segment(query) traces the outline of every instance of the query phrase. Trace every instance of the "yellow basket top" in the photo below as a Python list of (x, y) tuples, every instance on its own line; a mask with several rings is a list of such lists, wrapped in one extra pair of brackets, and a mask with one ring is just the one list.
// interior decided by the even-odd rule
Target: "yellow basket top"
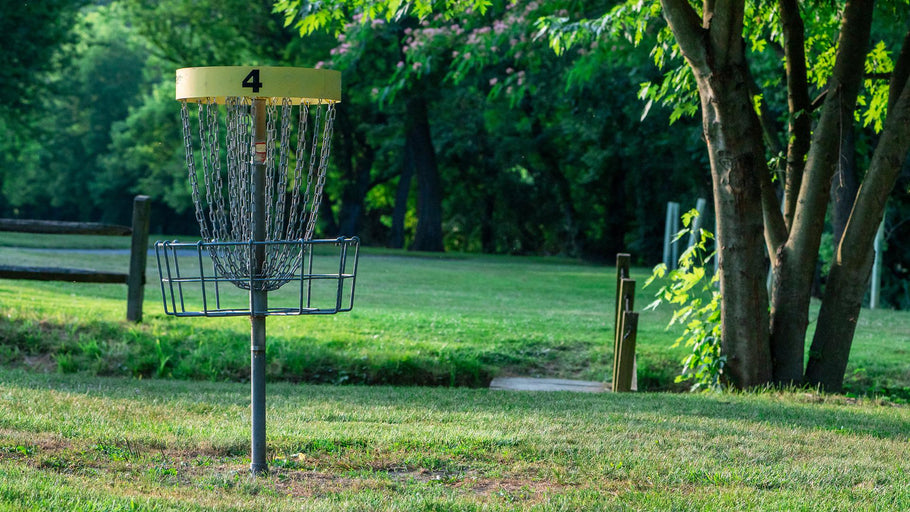
[(197, 102), (213, 97), (216, 103), (223, 104), (226, 97), (268, 98), (272, 99), (289, 98), (293, 104), (306, 103), (335, 103), (341, 101), (341, 73), (333, 70), (289, 67), (257, 66), (224, 66), (220, 67), (203, 67), (181, 68), (176, 71), (176, 99)]

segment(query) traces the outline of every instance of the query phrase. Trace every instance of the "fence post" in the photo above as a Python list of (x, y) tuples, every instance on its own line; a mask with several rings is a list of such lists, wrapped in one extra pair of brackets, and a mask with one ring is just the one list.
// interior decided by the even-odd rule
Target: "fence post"
[(678, 246), (678, 241), (673, 241), (679, 229), (679, 203), (671, 201), (667, 203), (667, 210), (665, 222), (665, 228), (663, 258), (664, 263), (669, 270), (676, 269), (679, 251)]
[(637, 328), (639, 313), (628, 310), (623, 312), (623, 331), (619, 348), (620, 354), (619, 372), (617, 376), (614, 380), (614, 392), (625, 392), (632, 391), (632, 383), (634, 375), (634, 361), (637, 333)]
[(143, 305), (146, 263), (147, 262), (150, 210), (149, 196), (139, 195), (134, 198), (133, 208), (129, 274), (127, 280), (128, 292), (126, 317), (128, 321), (141, 322)]
[[(629, 327), (626, 322), (630, 320), (629, 314), (633, 312), (634, 305), (635, 281), (624, 277), (620, 281), (620, 290), (617, 296), (617, 305), (618, 311), (617, 315), (616, 336), (614, 354), (613, 376), (612, 387), (613, 391), (629, 391), (631, 387), (631, 378), (635, 364), (634, 357), (634, 344), (631, 353), (624, 344), (626, 340)], [(620, 381), (620, 375), (624, 375), (629, 377), (628, 381)], [(634, 319), (637, 323), (637, 313)]]
[(622, 280), (629, 278), (630, 260), (630, 254), (624, 253), (620, 253), (616, 255), (616, 282), (614, 323), (613, 356), (613, 371), (612, 375), (616, 376), (620, 341), (622, 332), (621, 327), (623, 306), (622, 308), (621, 293), (622, 291), (621, 286)]
[(706, 200), (703, 198), (697, 198), (695, 210), (699, 213), (690, 226), (690, 233), (688, 245), (687, 247), (691, 247), (700, 241), (700, 235), (699, 231), (701, 227), (702, 219), (706, 209)]
[(884, 230), (884, 217), (879, 226), (873, 243), (874, 255), (873, 267), (871, 277), (870, 309), (875, 309), (879, 306), (880, 298), (880, 288), (882, 269)]

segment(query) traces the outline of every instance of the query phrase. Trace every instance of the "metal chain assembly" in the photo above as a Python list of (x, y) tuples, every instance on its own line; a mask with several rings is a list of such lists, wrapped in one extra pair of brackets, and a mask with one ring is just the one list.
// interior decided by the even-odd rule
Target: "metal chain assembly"
[[(245, 97), (227, 97), (222, 110), (212, 97), (199, 101), (196, 115), (199, 151), (195, 150), (190, 110), (185, 100), (180, 103), (186, 160), (196, 218), (204, 242), (248, 242), (252, 240), (252, 174), (256, 152), (253, 130), (252, 99)], [(265, 191), (266, 203), (266, 237), (270, 241), (312, 240), (327, 174), (335, 114), (334, 104), (304, 103), (294, 106), (288, 98), (271, 98), (266, 101)], [(268, 256), (261, 275), (254, 276), (258, 286), (270, 291), (287, 282), (303, 256), (287, 244), (274, 244), (267, 247)], [(242, 288), (250, 288), (250, 252), (244, 245), (227, 245), (210, 248), (217, 273)], [(295, 107), (297, 111), (297, 121), (293, 123)]]

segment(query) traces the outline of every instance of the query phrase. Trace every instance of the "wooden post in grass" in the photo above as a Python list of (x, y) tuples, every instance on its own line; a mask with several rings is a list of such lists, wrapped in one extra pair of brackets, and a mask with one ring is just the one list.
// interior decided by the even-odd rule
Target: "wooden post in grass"
[(630, 255), (626, 253), (619, 253), (616, 257), (616, 290), (615, 295), (614, 328), (613, 361), (612, 374), (614, 379), (617, 374), (617, 368), (619, 349), (621, 334), (622, 314), (621, 287), (622, 279), (629, 279), (630, 259)]
[[(635, 371), (635, 338), (637, 334), (637, 324), (638, 314), (633, 312), (634, 306), (635, 280), (625, 278), (618, 278), (619, 284), (617, 295), (617, 311), (615, 335), (612, 390), (615, 392), (632, 390)], [(618, 262), (618, 276), (622, 272)], [(628, 266), (625, 270), (628, 276)]]
[(126, 316), (128, 321), (141, 322), (142, 318), (146, 266), (148, 249), (150, 206), (149, 196), (139, 195), (133, 199), (132, 233), (129, 272), (127, 281), (128, 291), (127, 312)]
[(638, 313), (628, 310), (623, 312), (622, 334), (620, 342), (619, 355), (618, 375), (614, 378), (613, 387), (614, 392), (625, 392), (632, 391), (632, 382), (634, 374), (634, 362), (636, 342), (637, 335)]

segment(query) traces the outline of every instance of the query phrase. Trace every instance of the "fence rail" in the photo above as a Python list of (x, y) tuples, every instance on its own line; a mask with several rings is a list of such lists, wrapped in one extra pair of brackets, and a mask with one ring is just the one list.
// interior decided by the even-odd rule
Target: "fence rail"
[(148, 196), (141, 195), (134, 197), (132, 219), (132, 226), (126, 226), (92, 223), (12, 219), (0, 219), (0, 231), (43, 234), (132, 236), (130, 252), (129, 273), (120, 273), (68, 268), (12, 266), (0, 265), (0, 278), (9, 279), (126, 284), (128, 288), (127, 299), (127, 321), (141, 322), (148, 246), (150, 204)]

